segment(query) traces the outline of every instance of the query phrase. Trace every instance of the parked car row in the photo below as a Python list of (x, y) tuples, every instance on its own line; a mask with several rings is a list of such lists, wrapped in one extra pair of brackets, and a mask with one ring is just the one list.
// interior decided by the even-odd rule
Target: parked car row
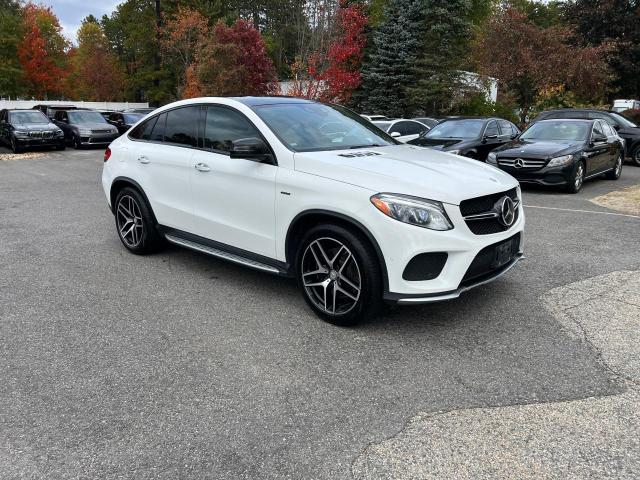
[(61, 150), (70, 145), (77, 149), (86, 146), (100, 145), (106, 146), (153, 110), (153, 108), (138, 108), (128, 109), (121, 112), (109, 110), (96, 110), (69, 105), (37, 105), (30, 109), (6, 109), (0, 111), (0, 143), (10, 147), (15, 154), (32, 147), (54, 147)]
[[(511, 122), (501, 118), (451, 117), (440, 120), (426, 119), (371, 121), (377, 126), (398, 140), (406, 143), (443, 151), (487, 162), (509, 173), (521, 182), (562, 187), (572, 193), (579, 191), (586, 179), (602, 176), (612, 179), (619, 179), (625, 158), (629, 158), (640, 167), (640, 128), (632, 121), (616, 112), (591, 109), (561, 109), (542, 112), (535, 118), (524, 132)], [(418, 122), (425, 127), (419, 134), (407, 129), (411, 121), (415, 129)], [(435, 122), (427, 126), (428, 120)]]

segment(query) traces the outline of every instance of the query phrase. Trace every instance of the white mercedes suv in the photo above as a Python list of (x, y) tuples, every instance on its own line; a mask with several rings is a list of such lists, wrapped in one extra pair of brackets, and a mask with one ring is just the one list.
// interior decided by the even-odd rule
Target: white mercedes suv
[(457, 298), (462, 292), (501, 276), (522, 258), (524, 217), (518, 183), (510, 175), (477, 161), (399, 142), (347, 108), (300, 99), (281, 97), (246, 97), (238, 98), (200, 98), (176, 102), (154, 111), (106, 149), (102, 183), (123, 245), (136, 255), (156, 251), (165, 241), (266, 272), (295, 277), (309, 306), (323, 319), (343, 326), (375, 314), (383, 301), (409, 305)]

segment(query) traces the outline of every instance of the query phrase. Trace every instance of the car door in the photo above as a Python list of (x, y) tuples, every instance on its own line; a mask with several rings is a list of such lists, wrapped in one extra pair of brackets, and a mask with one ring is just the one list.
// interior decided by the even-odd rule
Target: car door
[(151, 118), (137, 127), (129, 137), (136, 142), (131, 149), (130, 163), (135, 172), (134, 177), (142, 187), (150, 202), (158, 223), (164, 226), (191, 232), (193, 228), (193, 202), (191, 193), (190, 176), (192, 165), (191, 160), (197, 144), (197, 120), (199, 113), (199, 106), (189, 106), (173, 109)]
[(602, 167), (604, 170), (608, 170), (612, 168), (615, 164), (620, 152), (621, 148), (619, 137), (615, 129), (606, 121), (602, 121), (601, 125), (604, 132), (607, 137), (608, 151), (608, 155)]
[(497, 120), (490, 120), (485, 127), (480, 143), (477, 148), (478, 154), (478, 160), (485, 161), (489, 152), (501, 145), (500, 133)]
[(194, 234), (256, 254), (275, 258), (275, 194), (277, 166), (239, 158), (230, 158), (229, 152), (232, 142), (241, 138), (262, 137), (258, 129), (238, 110), (222, 105), (210, 105), (202, 108), (203, 136), (201, 149), (196, 150), (192, 159), (191, 184), (194, 200)]
[(592, 126), (591, 137), (587, 154), (587, 160), (586, 171), (587, 175), (591, 175), (603, 170), (608, 163), (609, 153), (609, 148), (608, 140), (599, 121), (594, 121)]

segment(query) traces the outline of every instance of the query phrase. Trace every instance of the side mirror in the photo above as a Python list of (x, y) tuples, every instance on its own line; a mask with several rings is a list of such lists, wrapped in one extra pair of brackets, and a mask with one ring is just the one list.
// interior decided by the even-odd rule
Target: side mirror
[(246, 159), (262, 163), (274, 164), (274, 157), (266, 143), (262, 139), (255, 137), (233, 140), (230, 151), (230, 158)]
[(619, 131), (621, 128), (622, 127), (618, 124), (614, 124), (610, 126), (617, 131)]
[(390, 136), (393, 138), (397, 138), (401, 136), (400, 132), (394, 131), (390, 133)]

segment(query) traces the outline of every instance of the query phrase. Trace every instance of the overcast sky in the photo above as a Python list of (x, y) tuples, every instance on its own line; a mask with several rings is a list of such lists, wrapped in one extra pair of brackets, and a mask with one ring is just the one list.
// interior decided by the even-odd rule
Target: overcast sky
[(103, 14), (110, 14), (122, 0), (42, 0), (39, 2), (35, 2), (51, 6), (54, 12), (59, 19), (65, 35), (72, 41), (76, 43), (76, 33), (82, 20), (91, 13), (99, 19)]

